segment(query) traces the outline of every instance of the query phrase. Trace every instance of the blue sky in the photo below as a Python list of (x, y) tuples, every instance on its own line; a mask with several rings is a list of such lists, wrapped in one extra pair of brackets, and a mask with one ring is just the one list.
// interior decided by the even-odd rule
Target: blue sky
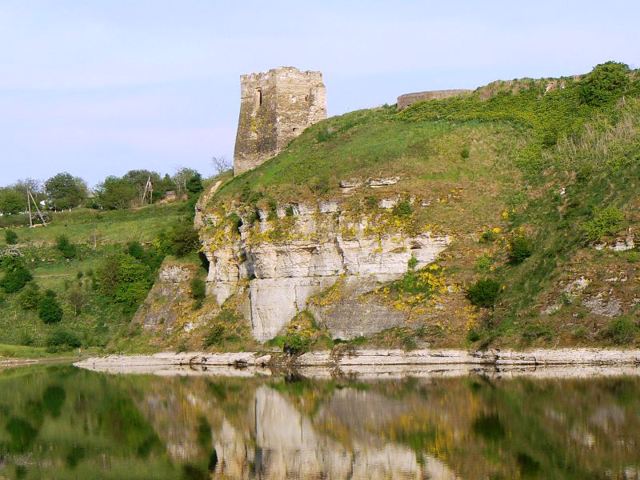
[(440, 88), (473, 88), (493, 80), (583, 73), (605, 60), (615, 59), (640, 68), (640, 1), (624, 1), (446, 1), (255, 1), (227, 2), (207, 0), (0, 0), (0, 186), (25, 177), (44, 179), (60, 171), (68, 171), (94, 184), (110, 174), (120, 175), (133, 168), (146, 168), (171, 173), (183, 165), (212, 174), (211, 155), (232, 157), (239, 103), (239, 74), (285, 65), (324, 72), (330, 115), (395, 101), (399, 93)]

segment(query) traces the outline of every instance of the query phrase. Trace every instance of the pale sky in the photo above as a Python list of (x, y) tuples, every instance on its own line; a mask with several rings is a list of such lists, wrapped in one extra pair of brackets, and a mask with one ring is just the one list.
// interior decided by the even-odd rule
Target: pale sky
[(324, 72), (330, 115), (393, 102), (400, 93), (443, 88), (474, 88), (497, 79), (567, 75), (589, 71), (594, 65), (612, 59), (640, 67), (640, 4), (637, 0), (513, 1), (323, 0), (319, 1), (109, 0), (0, 0), (0, 186), (28, 176), (43, 179), (65, 170), (95, 184), (108, 175), (120, 175), (136, 167), (172, 173), (180, 166), (194, 167), (206, 175), (212, 174), (211, 156), (232, 156), (239, 105), (239, 75), (285, 65)]

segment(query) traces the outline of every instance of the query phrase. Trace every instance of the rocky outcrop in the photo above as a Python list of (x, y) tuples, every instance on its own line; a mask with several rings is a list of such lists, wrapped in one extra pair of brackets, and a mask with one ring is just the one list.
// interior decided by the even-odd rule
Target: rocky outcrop
[[(221, 304), (233, 294), (243, 293), (248, 296), (251, 325), (254, 337), (262, 342), (274, 337), (294, 315), (307, 308), (309, 299), (332, 285), (340, 278), (354, 280), (373, 289), (380, 283), (398, 279), (407, 272), (409, 260), (413, 257), (417, 262), (416, 268), (421, 268), (434, 261), (450, 242), (450, 238), (425, 232), (410, 236), (397, 230), (381, 228), (378, 219), (354, 218), (339, 210), (337, 203), (324, 202), (316, 206), (297, 204), (278, 212), (277, 218), (269, 220), (267, 212), (259, 212), (257, 224), (249, 226), (241, 225), (238, 234), (233, 231), (237, 224), (229, 226), (222, 215), (203, 217), (205, 225), (200, 231), (204, 252), (209, 261), (208, 292)], [(328, 322), (330, 332), (342, 336), (351, 326)], [(383, 323), (366, 329), (369, 334), (387, 328)], [(352, 312), (352, 318), (372, 312), (366, 309)]]
[(190, 288), (189, 284), (195, 273), (193, 266), (176, 264), (168, 262), (161, 266), (157, 280), (133, 319), (133, 324), (140, 324), (145, 330), (161, 330), (165, 332), (172, 332), (181, 316), (181, 304), (190, 300)]

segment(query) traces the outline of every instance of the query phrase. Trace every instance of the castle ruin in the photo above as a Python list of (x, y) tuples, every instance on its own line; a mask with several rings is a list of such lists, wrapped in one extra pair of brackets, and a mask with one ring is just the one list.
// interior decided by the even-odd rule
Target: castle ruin
[(261, 73), (254, 73), (241, 76), (241, 106), (234, 155), (234, 174), (237, 175), (254, 168), (276, 155), (309, 126), (326, 118), (326, 92), (321, 72), (311, 71), (301, 71), (293, 67), (281, 67)]

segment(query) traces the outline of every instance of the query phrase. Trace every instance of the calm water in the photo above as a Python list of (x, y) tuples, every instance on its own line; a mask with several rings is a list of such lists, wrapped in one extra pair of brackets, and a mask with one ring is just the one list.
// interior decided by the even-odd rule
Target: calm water
[(40, 366), (0, 371), (0, 478), (51, 479), (206, 479), (210, 478), (311, 479), (513, 479), (520, 478), (561, 479), (640, 478), (640, 379), (632, 377), (573, 380), (491, 379), (478, 376), (443, 379), (412, 379), (365, 382), (287, 378), (254, 378), (115, 376), (99, 374), (64, 366)]

